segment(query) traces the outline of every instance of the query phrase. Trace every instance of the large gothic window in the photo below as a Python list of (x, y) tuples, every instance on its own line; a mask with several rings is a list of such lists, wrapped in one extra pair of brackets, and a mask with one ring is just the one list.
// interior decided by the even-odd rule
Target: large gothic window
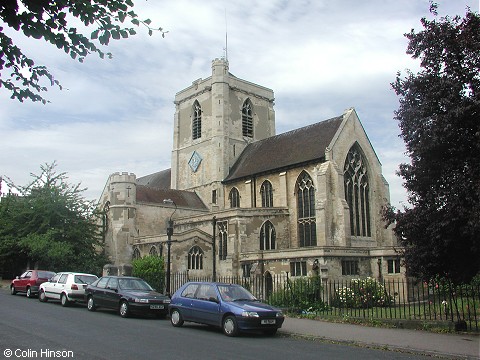
[(297, 187), (297, 200), (298, 232), (299, 246), (301, 247), (316, 246), (317, 242), (316, 237), (315, 201), (315, 189), (311, 178), (304, 170), (297, 179), (296, 189)]
[(348, 152), (345, 162), (344, 169), (344, 183), (346, 200), (349, 206), (350, 214), (351, 236), (362, 236), (371, 237), (370, 215), (369, 194), (369, 186), (367, 166), (363, 153), (358, 143), (355, 143)]
[(193, 106), (192, 127), (192, 137), (194, 140), (200, 138), (201, 136), (201, 122), (202, 112), (201, 107), (198, 101), (195, 101)]
[(272, 184), (267, 180), (266, 180), (262, 183), (260, 191), (262, 202), (262, 207), (273, 207), (273, 193)]
[(248, 98), (244, 103), (242, 107), (242, 134), (243, 136), (253, 138), (253, 125), (252, 104), (251, 102)]
[(136, 247), (133, 249), (132, 260), (136, 260), (141, 258), (141, 255), (139, 249)]
[(202, 270), (203, 268), (203, 251), (200, 247), (195, 245), (190, 250), (188, 254), (188, 269), (193, 270)]
[(227, 251), (228, 229), (227, 221), (220, 221), (222, 222), (217, 222), (218, 230), (218, 248), (219, 260), (225, 260), (227, 255)]
[(229, 194), (230, 207), (233, 208), (241, 207), (240, 206), (240, 198), (239, 193), (237, 188), (232, 188)]
[(266, 221), (262, 226), (261, 228), (260, 235), (260, 250), (274, 250), (276, 245), (276, 236), (275, 229), (273, 225), (270, 221)]

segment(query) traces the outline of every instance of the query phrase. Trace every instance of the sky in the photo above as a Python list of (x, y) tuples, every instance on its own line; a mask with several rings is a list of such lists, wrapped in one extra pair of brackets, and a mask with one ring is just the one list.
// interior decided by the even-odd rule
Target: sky
[[(422, 30), (420, 18), (433, 19), (428, 0), (328, 0), (149, 0), (136, 0), (134, 9), (141, 19), (151, 18), (153, 26), (169, 31), (163, 39), (159, 32), (149, 37), (147, 29), (139, 28), (136, 36), (112, 42), (105, 50), (113, 53), (113, 59), (101, 60), (95, 55), (88, 56), (83, 64), (43, 41), (30, 39), (10, 29), (4, 29), (22, 50), (39, 65), (45, 65), (65, 89), (50, 88), (43, 96), (51, 102), (47, 104), (13, 101), (4, 89), (0, 88), (0, 176), (8, 177), (17, 185), (27, 185), (32, 179), (31, 174), (40, 174), (40, 165), (57, 162), (57, 173), (66, 172), (69, 182), (86, 188), (84, 195), (87, 200), (98, 200), (110, 174), (117, 172), (135, 173), (139, 177), (170, 168), (173, 139), (174, 97), (177, 92), (191, 85), (192, 81), (210, 76), (212, 59), (228, 56), (230, 72), (240, 78), (273, 89), (275, 93), (276, 132), (279, 134), (340, 115), (351, 106), (355, 108), (382, 165), (383, 174), (390, 187), (391, 204), (397, 208), (407, 204), (407, 195), (396, 172), (400, 163), (408, 161), (394, 112), (398, 107), (398, 99), (391, 87), (398, 71), (405, 75), (407, 69), (417, 72), (420, 64), (405, 53), (408, 43), (404, 35), (412, 29)], [(464, 16), (467, 6), (478, 13), (480, 0), (437, 0), (439, 16)], [(4, 181), (1, 192), (8, 190)], [(228, 37), (226, 54), (226, 33)]]

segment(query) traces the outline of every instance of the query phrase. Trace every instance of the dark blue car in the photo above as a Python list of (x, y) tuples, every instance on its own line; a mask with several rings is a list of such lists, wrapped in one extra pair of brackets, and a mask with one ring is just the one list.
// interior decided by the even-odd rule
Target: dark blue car
[(232, 284), (205, 282), (188, 282), (178, 289), (172, 297), (169, 307), (169, 312), (172, 325), (176, 327), (182, 326), (185, 321), (210, 325), (220, 327), (226, 336), (235, 336), (241, 331), (260, 330), (269, 335), (274, 335), (284, 322), (284, 317), (281, 311), (267, 304), (259, 302), (253, 295), (240, 285)]

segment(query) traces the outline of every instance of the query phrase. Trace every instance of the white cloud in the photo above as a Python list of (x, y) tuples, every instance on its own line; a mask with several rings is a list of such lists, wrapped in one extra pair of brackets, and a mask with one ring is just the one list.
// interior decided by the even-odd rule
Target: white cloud
[[(58, 161), (58, 172), (67, 172), (72, 182), (80, 182), (89, 189), (86, 195), (92, 199), (98, 198), (109, 175), (118, 171), (129, 171), (141, 176), (170, 167), (175, 93), (187, 86), (194, 80), (211, 75), (211, 60), (224, 55), (225, 33), (228, 28), (228, 55), (231, 72), (236, 76), (273, 89), (276, 97), (277, 132), (282, 132), (339, 115), (347, 108), (354, 106), (383, 165), (384, 176), (390, 184), (392, 205), (397, 205), (406, 198), (400, 179), (395, 174), (398, 164), (405, 161), (403, 144), (398, 137), (399, 130), (392, 114), (399, 104), (390, 86), (397, 71), (419, 66), (405, 52), (407, 44), (403, 34), (413, 28), (420, 30), (420, 17), (430, 17), (428, 0), (375, 0), (364, 2), (350, 0), (330, 1), (242, 0), (228, 1), (177, 0), (173, 1), (137, 1), (135, 9), (141, 18), (150, 18), (155, 26), (160, 26), (169, 31), (164, 39), (157, 33), (150, 37), (142, 28), (138, 28), (138, 35), (125, 40), (113, 41), (107, 50), (115, 54), (112, 60), (100, 60), (95, 55), (89, 56), (83, 65), (74, 61), (62, 51), (40, 41), (22, 38), (15, 31), (5, 30), (40, 64), (45, 64), (68, 90), (60, 91), (52, 87), (45, 96), (52, 102), (48, 105), (21, 103), (9, 99), (6, 91), (0, 91), (0, 175), (8, 175), (16, 184), (27, 184), (31, 172), (38, 173), (40, 164)], [(439, 14), (464, 15), (466, 5), (478, 11), (476, 0), (440, 1)]]

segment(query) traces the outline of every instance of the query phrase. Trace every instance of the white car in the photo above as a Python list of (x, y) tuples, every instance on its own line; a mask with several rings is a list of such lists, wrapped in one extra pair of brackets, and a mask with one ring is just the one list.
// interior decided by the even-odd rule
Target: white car
[(85, 290), (88, 284), (92, 283), (99, 278), (96, 275), (83, 273), (69, 272), (60, 272), (48, 281), (41, 284), (39, 290), (39, 301), (44, 302), (48, 301), (49, 299), (60, 300), (62, 306), (67, 306), (75, 302), (85, 302)]

